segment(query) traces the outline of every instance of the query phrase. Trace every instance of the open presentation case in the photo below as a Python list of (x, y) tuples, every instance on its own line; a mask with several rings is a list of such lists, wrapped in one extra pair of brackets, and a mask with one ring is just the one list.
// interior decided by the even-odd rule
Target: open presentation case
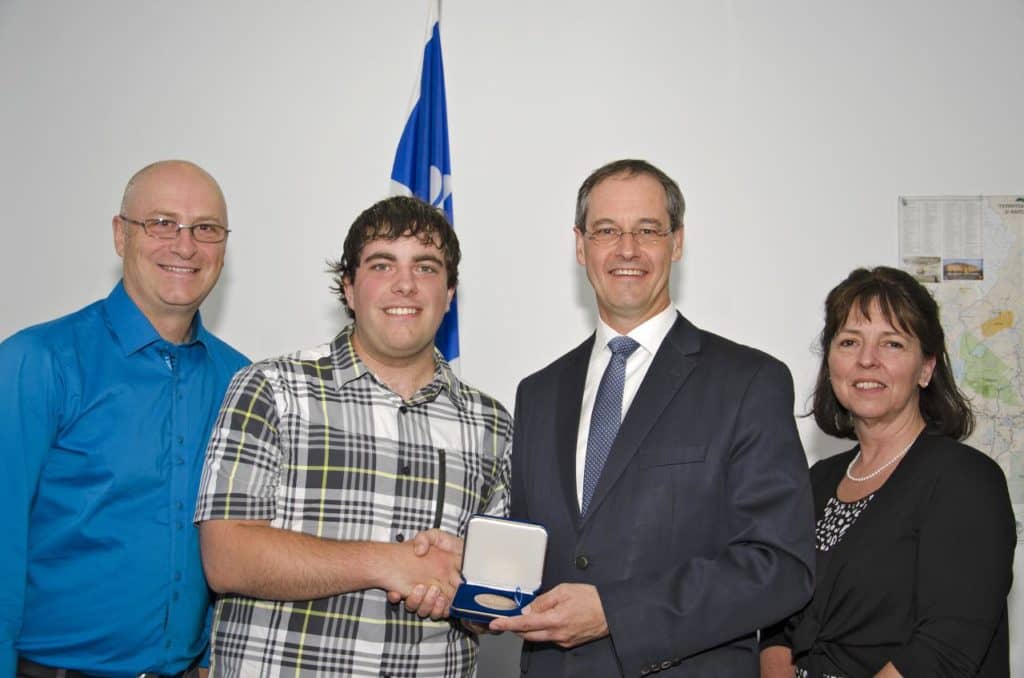
[(462, 573), (463, 582), (458, 589), (451, 607), (451, 616), (486, 624), (496, 617), (520, 615), (523, 607), (531, 602), (536, 596), (541, 584), (548, 532), (540, 525), (481, 515), (475, 515), (469, 521), (465, 541)]

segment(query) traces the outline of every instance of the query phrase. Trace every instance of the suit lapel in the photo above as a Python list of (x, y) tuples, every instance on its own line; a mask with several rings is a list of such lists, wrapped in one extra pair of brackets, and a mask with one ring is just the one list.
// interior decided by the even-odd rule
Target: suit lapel
[(558, 379), (557, 410), (555, 418), (555, 446), (558, 470), (562, 487), (562, 494), (567, 503), (567, 510), (578, 529), (580, 517), (576, 486), (576, 455), (578, 432), (583, 394), (587, 370), (595, 336), (591, 336), (568, 355), (562, 378)]
[[(677, 313), (677, 319), (657, 351), (621, 425), (588, 508), (588, 516), (593, 515), (624, 472), (645, 438), (684, 383), (698, 362), (693, 354), (699, 353), (699, 330)], [(579, 406), (577, 402), (577, 423)]]

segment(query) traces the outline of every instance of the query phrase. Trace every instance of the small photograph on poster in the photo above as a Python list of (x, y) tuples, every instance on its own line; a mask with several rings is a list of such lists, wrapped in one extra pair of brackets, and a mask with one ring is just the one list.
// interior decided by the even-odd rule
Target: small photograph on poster
[(984, 279), (984, 272), (983, 259), (946, 259), (943, 263), (943, 279), (949, 281), (979, 281)]
[(903, 258), (903, 268), (913, 276), (918, 281), (924, 283), (939, 283), (942, 271), (941, 258), (937, 256), (907, 256)]
[(964, 282), (980, 281), (984, 279), (984, 199), (980, 196), (904, 197), (899, 198), (899, 233), (900, 255), (904, 268), (923, 283)]

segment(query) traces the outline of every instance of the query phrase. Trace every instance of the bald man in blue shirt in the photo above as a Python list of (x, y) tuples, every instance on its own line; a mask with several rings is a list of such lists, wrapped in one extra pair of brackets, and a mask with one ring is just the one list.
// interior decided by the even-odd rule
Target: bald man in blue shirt
[(22, 330), (0, 344), (0, 513), (5, 524), (0, 546), (0, 675), (65, 678), (193, 675), (207, 647), (210, 598), (199, 557), (198, 534), (191, 520), (207, 439), (228, 382), (248, 359), (205, 330), (197, 309), (220, 277), (229, 228), (224, 197), (214, 178), (192, 162), (162, 161), (143, 168), (128, 183), (119, 213), (112, 220), (114, 247), (123, 260), (123, 277), (108, 297), (65, 317)]

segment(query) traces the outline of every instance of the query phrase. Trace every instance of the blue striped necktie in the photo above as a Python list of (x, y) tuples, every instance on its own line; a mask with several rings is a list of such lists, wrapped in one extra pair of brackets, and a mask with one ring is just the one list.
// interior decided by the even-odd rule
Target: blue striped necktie
[(639, 347), (639, 343), (627, 336), (616, 336), (608, 342), (612, 355), (598, 388), (590, 422), (585, 464), (581, 515), (585, 514), (618, 431), (622, 417), (622, 405), (626, 363), (630, 355)]

